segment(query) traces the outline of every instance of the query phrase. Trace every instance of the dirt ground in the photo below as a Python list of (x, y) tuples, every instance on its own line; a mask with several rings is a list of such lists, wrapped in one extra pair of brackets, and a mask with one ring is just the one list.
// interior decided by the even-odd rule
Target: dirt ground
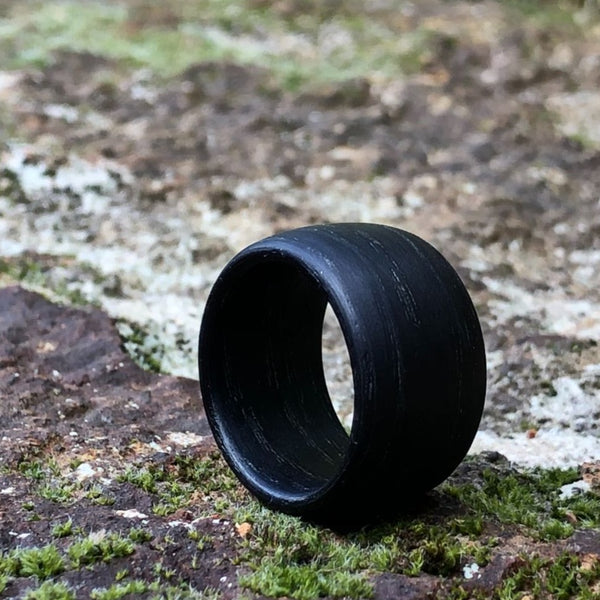
[[(294, 583), (276, 588), (249, 582), (265, 561), (247, 553), (256, 541), (240, 524), (257, 530), (262, 518), (239, 512), (260, 510), (235, 486), (214, 451), (196, 387), (195, 345), (203, 304), (217, 273), (235, 253), (253, 241), (277, 231), (318, 222), (373, 221), (408, 229), (433, 243), (458, 270), (476, 304), (487, 344), (489, 383), (486, 410), (473, 450), (482, 489), (485, 467), (506, 474), (533, 467), (572, 469), (561, 485), (587, 479), (580, 467), (600, 460), (600, 23), (594, 3), (470, 2), (320, 2), (247, 0), (226, 6), (214, 1), (158, 3), (129, 0), (116, 3), (4, 2), (0, 8), (0, 50), (7, 58), (0, 74), (0, 380), (2, 435), (0, 442), (0, 596), (5, 597), (82, 597), (122, 582), (143, 581), (145, 590), (121, 587), (102, 597), (345, 597), (468, 598), (599, 597), (592, 580), (588, 592), (516, 584), (511, 596), (502, 582), (519, 571), (515, 538), (524, 535), (543, 559), (568, 551), (578, 557), (578, 582), (585, 580), (581, 557), (600, 555), (596, 524), (551, 501), (566, 534), (539, 540), (519, 519), (503, 525), (486, 513), (485, 539), (503, 539), (488, 556), (480, 591), (469, 588), (465, 568), (479, 562), (464, 548), (454, 568), (412, 572), (404, 563), (362, 563), (352, 571), (368, 587), (317, 587), (304, 594)], [(352, 383), (339, 330), (328, 320), (324, 336), (324, 362), (332, 397), (342, 421), (351, 422)], [(14, 555), (18, 548), (55, 545), (64, 565), (45, 575)], [(446, 506), (449, 496), (439, 493), (424, 518), (429, 528), (472, 509)], [(72, 538), (86, 534), (94, 558), (79, 563)], [(71, 520), (76, 533), (61, 538), (55, 527)], [(62, 582), (71, 592), (41, 590), (45, 582)], [(204, 476), (191, 471), (191, 463), (206, 465)], [(349, 540), (364, 549), (380, 542)]]

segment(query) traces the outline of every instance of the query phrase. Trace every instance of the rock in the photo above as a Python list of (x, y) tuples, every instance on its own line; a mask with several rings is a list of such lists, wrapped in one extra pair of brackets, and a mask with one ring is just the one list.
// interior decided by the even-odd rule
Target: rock
[(503, 581), (514, 571), (524, 564), (523, 559), (517, 556), (500, 554), (495, 556), (487, 566), (478, 570), (476, 576), (468, 580), (463, 584), (466, 589), (470, 589), (485, 590), (487, 597), (492, 597), (493, 591), (502, 584)]
[(600, 532), (595, 530), (580, 530), (582, 531), (577, 531), (568, 539), (568, 548), (573, 551), (579, 553), (600, 556)]
[(201, 436), (209, 436), (209, 430), (201, 404), (196, 382), (186, 379), (149, 373), (137, 366), (122, 348), (122, 342), (111, 319), (97, 308), (84, 309), (61, 306), (51, 303), (41, 295), (16, 287), (0, 288), (0, 394), (3, 400), (0, 410), (2, 429), (0, 440), (0, 452), (5, 460), (18, 460), (28, 449), (45, 447), (49, 444), (69, 445), (80, 440), (109, 439), (115, 447), (133, 438), (154, 440), (167, 437), (169, 432), (187, 432)]
[(411, 578), (405, 575), (389, 574), (384, 574), (377, 577), (374, 586), (375, 592), (374, 596), (375, 600), (387, 600), (391, 598), (400, 598), (404, 600), (424, 600), (433, 598), (440, 585), (440, 580), (432, 576), (421, 576), (418, 578)]
[(497, 152), (492, 142), (485, 141), (474, 143), (470, 149), (471, 153), (475, 159), (483, 163), (488, 163), (497, 153)]

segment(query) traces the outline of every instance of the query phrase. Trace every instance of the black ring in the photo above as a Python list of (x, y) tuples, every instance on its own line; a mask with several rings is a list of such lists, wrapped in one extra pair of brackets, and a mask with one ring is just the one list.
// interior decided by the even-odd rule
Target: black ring
[[(437, 250), (415, 235), (387, 226), (371, 224), (335, 224), (312, 226), (282, 233), (255, 243), (236, 255), (219, 276), (206, 303), (199, 340), (199, 375), (204, 407), (216, 441), (235, 474), (256, 497), (269, 507), (328, 524), (361, 523), (402, 507), (446, 479), (465, 456), (476, 432), (484, 405), (486, 381), (485, 349), (479, 322), (469, 295), (455, 271)], [(325, 381), (321, 355), (323, 318), (328, 302), (336, 314), (348, 348), (354, 381), (355, 410), (350, 435), (344, 430), (332, 407)]]

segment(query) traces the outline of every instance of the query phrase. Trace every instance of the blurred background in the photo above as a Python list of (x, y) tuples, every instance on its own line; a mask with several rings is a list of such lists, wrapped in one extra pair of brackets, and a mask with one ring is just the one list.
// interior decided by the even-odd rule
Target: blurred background
[[(127, 350), (147, 369), (196, 378), (195, 346), (203, 305), (218, 272), (244, 246), (276, 231), (318, 222), (365, 221), (386, 223), (412, 231), (433, 243), (456, 267), (475, 300), (486, 338), (489, 372), (488, 406), (474, 449), (497, 449), (521, 464), (577, 464), (600, 455), (600, 57), (599, 2), (337, 0), (192, 0), (52, 1), (2, 0), (0, 7), (0, 285), (18, 283), (66, 304), (98, 304), (116, 320)], [(352, 382), (342, 339), (331, 315), (324, 326), (324, 362), (332, 396), (343, 421), (352, 419)]]

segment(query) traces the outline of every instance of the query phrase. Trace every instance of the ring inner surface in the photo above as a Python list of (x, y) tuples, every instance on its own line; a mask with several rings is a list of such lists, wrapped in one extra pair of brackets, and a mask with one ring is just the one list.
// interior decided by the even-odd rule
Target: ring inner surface
[(219, 324), (215, 331), (211, 364), (216, 367), (213, 373), (213, 408), (221, 437), (237, 467), (248, 479), (273, 496), (290, 501), (306, 499), (318, 492), (340, 473), (349, 444), (349, 438), (339, 421), (330, 400), (323, 372), (322, 353), (322, 327), (328, 298), (317, 282), (294, 261), (279, 257), (270, 261), (262, 256), (260, 263), (234, 271), (219, 309)]

